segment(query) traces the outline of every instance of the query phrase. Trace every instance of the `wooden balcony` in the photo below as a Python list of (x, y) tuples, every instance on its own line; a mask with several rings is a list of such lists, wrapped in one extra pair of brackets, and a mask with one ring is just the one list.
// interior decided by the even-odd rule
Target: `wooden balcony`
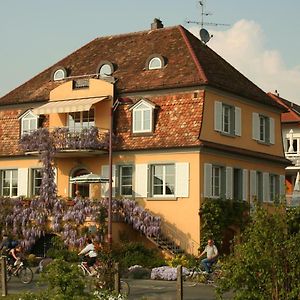
[(87, 157), (107, 153), (109, 142), (109, 135), (108, 130), (100, 129), (96, 127), (85, 128), (80, 130), (71, 130), (66, 127), (60, 127), (58, 128), (53, 128), (49, 129), (43, 128), (37, 130), (29, 134), (22, 136), (20, 143), (22, 150), (28, 155), (39, 155), (41, 152), (46, 150), (48, 141), (52, 141), (53, 149), (55, 153), (54, 157)]

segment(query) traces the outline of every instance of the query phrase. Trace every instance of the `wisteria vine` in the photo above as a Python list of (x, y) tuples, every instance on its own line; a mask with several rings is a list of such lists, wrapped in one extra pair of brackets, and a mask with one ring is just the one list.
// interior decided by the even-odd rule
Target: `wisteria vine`
[[(108, 199), (103, 199), (99, 201), (94, 201), (87, 199), (75, 201), (73, 206), (67, 205), (66, 201), (57, 197), (57, 189), (54, 178), (54, 157), (57, 150), (64, 149), (87, 149), (99, 149), (107, 147), (107, 135), (101, 140), (99, 140), (99, 131), (95, 126), (78, 133), (70, 133), (69, 129), (65, 128), (57, 128), (50, 133), (47, 128), (41, 128), (29, 134), (23, 136), (20, 141), (21, 149), (26, 152), (38, 151), (43, 168), (42, 169), (43, 176), (40, 191), (40, 196), (31, 200), (29, 206), (24, 206), (22, 199), (14, 200), (12, 212), (7, 215), (5, 223), (7, 231), (11, 230), (14, 236), (19, 238), (23, 247), (28, 250), (32, 247), (37, 240), (46, 233), (55, 233), (61, 236), (67, 246), (72, 248), (77, 247), (82, 247), (87, 234), (85, 229), (89, 226), (87, 224), (91, 222), (99, 227), (100, 221), (107, 217)], [(148, 211), (141, 207), (133, 200), (126, 199), (122, 200), (116, 200), (114, 199), (112, 203), (113, 213), (122, 218), (126, 222), (132, 225), (134, 229), (141, 231), (145, 235), (154, 237), (160, 234), (161, 221), (160, 217), (154, 216)], [(102, 240), (104, 238), (97, 235), (96, 239)]]

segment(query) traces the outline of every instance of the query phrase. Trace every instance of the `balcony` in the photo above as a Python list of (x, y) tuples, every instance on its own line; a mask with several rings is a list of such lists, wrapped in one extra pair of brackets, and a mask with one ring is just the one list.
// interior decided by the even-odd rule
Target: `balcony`
[(300, 164), (300, 152), (294, 151), (287, 151), (289, 152), (285, 152), (285, 157), (290, 160), (291, 160), (294, 165), (299, 166)]
[(25, 154), (32, 155), (38, 155), (49, 147), (49, 140), (53, 146), (53, 150), (55, 153), (55, 157), (74, 157), (83, 156), (87, 157), (105, 153), (108, 151), (109, 137), (108, 130), (101, 129), (96, 127), (85, 128), (80, 130), (71, 130), (66, 127), (62, 127), (58, 128), (42, 128), (21, 137), (20, 141), (20, 145)]

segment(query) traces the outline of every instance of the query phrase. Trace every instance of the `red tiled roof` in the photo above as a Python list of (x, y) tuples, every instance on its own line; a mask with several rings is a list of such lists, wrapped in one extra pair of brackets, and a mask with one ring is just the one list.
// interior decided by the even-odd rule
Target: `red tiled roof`
[[(24, 103), (28, 102), (45, 101), (49, 99), (49, 92), (61, 83), (51, 81), (51, 74), (55, 67), (62, 66), (68, 70), (68, 76), (79, 76), (95, 74), (100, 61), (106, 60), (115, 64), (116, 70), (113, 75), (117, 79), (116, 86), (116, 93), (129, 92), (134, 92), (167, 88), (173, 88), (204, 85), (209, 85), (257, 101), (270, 105), (280, 107), (273, 101), (260, 89), (207, 46), (180, 25), (161, 29), (97, 38), (42, 72), (0, 99), (0, 105)], [(145, 63), (148, 57), (154, 53), (158, 53), (167, 59), (167, 63), (164, 68), (156, 70), (145, 70)]]
[(268, 95), (275, 101), (283, 106), (286, 110), (286, 111), (281, 114), (281, 122), (283, 123), (287, 123), (300, 122), (300, 106), (294, 103), (280, 97), (279, 96), (269, 92)]

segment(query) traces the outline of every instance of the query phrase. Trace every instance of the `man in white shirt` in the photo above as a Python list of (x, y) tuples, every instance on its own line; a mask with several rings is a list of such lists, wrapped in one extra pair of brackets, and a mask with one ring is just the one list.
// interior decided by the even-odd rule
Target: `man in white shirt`
[(204, 250), (199, 256), (200, 259), (205, 253), (207, 254), (207, 258), (203, 259), (200, 263), (204, 266), (205, 270), (206, 273), (210, 273), (211, 271), (212, 264), (216, 262), (218, 255), (218, 250), (216, 246), (215, 247), (214, 242), (212, 239), (208, 239), (208, 242)]

